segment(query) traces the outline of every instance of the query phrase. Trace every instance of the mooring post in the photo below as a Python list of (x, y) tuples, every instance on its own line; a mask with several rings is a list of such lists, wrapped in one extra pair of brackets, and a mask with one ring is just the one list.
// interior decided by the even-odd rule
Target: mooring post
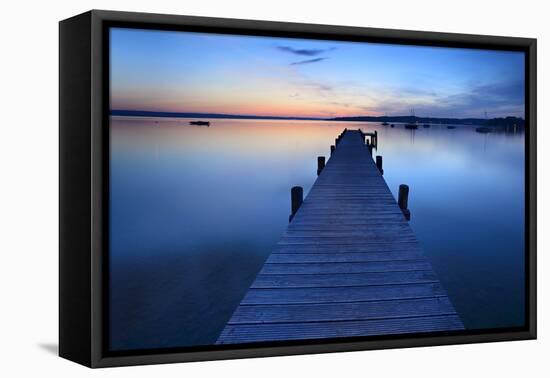
[(366, 143), (368, 150), (372, 157), (372, 147), (369, 139), (367, 139)]
[(335, 145), (331, 145), (330, 147), (331, 155), (334, 153), (335, 149)]
[(398, 205), (407, 220), (410, 220), (410, 212), (408, 208), (408, 199), (409, 189), (408, 185), (402, 184), (399, 186), (398, 201)]
[(374, 134), (375, 143), (373, 143), (376, 149), (377, 149), (378, 143), (378, 138), (377, 129), (376, 131), (375, 129)]
[(325, 165), (325, 156), (319, 156), (317, 159), (317, 166), (318, 164), (317, 171), (317, 175), (320, 175), (321, 171), (324, 169)]
[(297, 212), (303, 201), (303, 188), (299, 186), (296, 186), (291, 188), (291, 213), (289, 217), (289, 222), (291, 222), (296, 212)]
[(378, 155), (376, 157), (376, 163), (377, 167), (382, 175), (383, 175), (383, 169), (382, 156)]

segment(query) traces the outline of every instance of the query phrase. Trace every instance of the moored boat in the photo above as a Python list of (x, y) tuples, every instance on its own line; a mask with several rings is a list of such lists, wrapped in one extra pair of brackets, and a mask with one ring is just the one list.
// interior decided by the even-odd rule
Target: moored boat
[(487, 127), (485, 127), (481, 126), (483, 127), (478, 127), (476, 128), (476, 132), (481, 133), (487, 133), (491, 132), (491, 129)]
[(209, 126), (210, 124), (210, 122), (208, 121), (190, 121), (189, 123), (192, 125), (205, 126)]
[[(383, 126), (388, 126), (389, 124), (385, 118), (385, 120), (380, 124)], [(387, 114), (386, 112), (385, 116), (387, 119)]]
[(418, 129), (418, 126), (416, 118), (414, 109), (411, 109), (410, 114), (413, 121), (407, 123), (403, 126), (407, 129)]
[[(485, 126), (481, 126), (476, 128), (476, 132), (481, 133), (488, 133), (492, 131), (491, 128)], [(488, 122), (488, 120), (487, 111), (484, 112), (485, 120), (485, 124), (489, 123)]]

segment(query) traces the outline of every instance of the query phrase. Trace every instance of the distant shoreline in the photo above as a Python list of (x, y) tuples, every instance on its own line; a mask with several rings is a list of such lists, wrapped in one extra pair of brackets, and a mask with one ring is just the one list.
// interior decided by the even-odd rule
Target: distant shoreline
[(140, 111), (141, 110), (110, 110), (110, 116), (147, 117), (184, 118), (236, 119), (269, 120), (303, 120), (326, 121), (365, 122), (377, 122), (400, 123), (439, 124), (469, 125), (480, 126), (512, 126), (525, 127), (525, 121), (523, 118), (513, 117), (484, 119), (480, 118), (447, 118), (427, 117), (405, 116), (362, 116), (342, 117), (326, 118), (304, 117), (293, 117), (271, 116), (219, 114), (215, 113), (196, 113), (174, 112)]
[(173, 112), (140, 111), (136, 110), (110, 110), (110, 116), (123, 116), (146, 117), (155, 117), (178, 118), (202, 118), (225, 119), (255, 119), (278, 120), (312, 120), (325, 121), (328, 120), (324, 118), (304, 117), (290, 117), (268, 116), (244, 115), (219, 114), (217, 113), (195, 113)]

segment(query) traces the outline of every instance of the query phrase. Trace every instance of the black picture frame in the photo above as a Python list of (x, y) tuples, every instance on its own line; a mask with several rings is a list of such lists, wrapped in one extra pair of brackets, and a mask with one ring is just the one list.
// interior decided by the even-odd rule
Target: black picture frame
[[(536, 61), (536, 39), (396, 30), (214, 18), (93, 10), (60, 22), (59, 77), (60, 178), (59, 207), (59, 355), (89, 367), (100, 367), (303, 354), (485, 342), (536, 339)], [(108, 45), (106, 29), (111, 26), (122, 26), (153, 29), (196, 31), (221, 33), (387, 43), (523, 51), (526, 58), (526, 139), (526, 196), (525, 201), (526, 239), (526, 327), (515, 329), (494, 329), (456, 333), (402, 335), (341, 340), (299, 341), (265, 345), (216, 346), (192, 349), (153, 350), (130, 353), (109, 353), (106, 347), (106, 310), (105, 305), (107, 278), (108, 216), (107, 212), (109, 163), (108, 113), (109, 99)]]

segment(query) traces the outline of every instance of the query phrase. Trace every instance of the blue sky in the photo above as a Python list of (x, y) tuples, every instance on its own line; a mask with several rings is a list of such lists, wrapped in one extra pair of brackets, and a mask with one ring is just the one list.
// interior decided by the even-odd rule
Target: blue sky
[(449, 117), (484, 117), (485, 111), (489, 117), (524, 116), (524, 54), (515, 52), (346, 42), (145, 30), (115, 28), (111, 30), (111, 108), (115, 109), (293, 116), (327, 117), (363, 115), (408, 115), (410, 108), (414, 108), (418, 116)]

